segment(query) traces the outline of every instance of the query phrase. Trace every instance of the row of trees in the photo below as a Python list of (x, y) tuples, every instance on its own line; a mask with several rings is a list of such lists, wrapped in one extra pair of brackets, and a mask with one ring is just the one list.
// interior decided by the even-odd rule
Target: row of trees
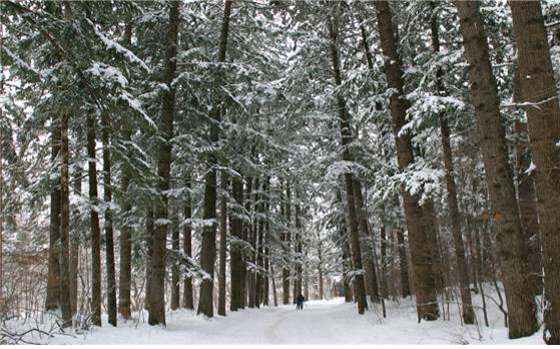
[[(71, 326), (83, 295), (94, 325), (101, 325), (101, 304), (104, 297), (110, 324), (117, 326), (117, 312), (126, 320), (131, 316), (134, 294), (141, 294), (151, 325), (165, 324), (166, 309), (189, 308), (207, 316), (250, 307), (277, 303), (277, 288), (285, 305), (306, 289), (316, 273), (320, 298), (326, 276), (342, 275), (348, 301), (354, 298), (360, 315), (373, 303), (382, 303), (391, 295), (416, 296), (418, 320), (435, 320), (446, 313), (437, 296), (448, 297), (451, 286), (458, 286), (463, 322), (473, 324), (477, 319), (472, 297), (472, 285), (484, 295), (483, 281), (503, 282), (510, 338), (529, 336), (538, 330), (537, 296), (543, 297), (544, 341), (559, 344), (558, 235), (558, 105), (553, 64), (556, 60), (540, 2), (444, 2), (392, 3), (385, 1), (357, 2), (226, 1), (222, 4), (211, 2), (2, 2), (4, 87), (7, 97), (3, 107), (2, 177), (2, 222), (15, 239), (39, 246), (48, 225), (48, 270), (45, 309), (60, 312), (66, 324)], [(547, 3), (544, 14), (553, 25), (558, 9)], [(78, 287), (84, 261), (90, 277)], [(32, 222), (37, 227), (28, 237), (21, 231)], [(87, 176), (87, 194), (82, 189), (82, 180)], [(134, 291), (142, 279), (144, 292)], [(107, 270), (102, 280), (102, 255)]]

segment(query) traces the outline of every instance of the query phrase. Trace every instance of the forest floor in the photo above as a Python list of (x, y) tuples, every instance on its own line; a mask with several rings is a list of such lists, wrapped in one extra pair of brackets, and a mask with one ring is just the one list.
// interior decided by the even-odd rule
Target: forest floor
[[(136, 313), (134, 321), (120, 322), (117, 328), (110, 326), (104, 321), (103, 326), (86, 333), (51, 337), (25, 337), (31, 342), (49, 344), (305, 344), (543, 344), (541, 330), (531, 337), (515, 340), (509, 340), (503, 322), (503, 316), (493, 302), (489, 299), (489, 327), (475, 325), (461, 326), (457, 304), (450, 304), (451, 320), (417, 323), (415, 307), (412, 298), (387, 303), (387, 319), (382, 317), (381, 307), (377, 305), (363, 316), (358, 315), (354, 304), (344, 302), (343, 297), (329, 300), (306, 302), (304, 310), (296, 310), (294, 305), (260, 308), (228, 313), (227, 317), (217, 316), (211, 319), (196, 315), (194, 311), (179, 310), (167, 313), (167, 327), (147, 325), (147, 312)], [(483, 325), (482, 311), (477, 314)], [(475, 300), (480, 300), (480, 295), (474, 295)]]

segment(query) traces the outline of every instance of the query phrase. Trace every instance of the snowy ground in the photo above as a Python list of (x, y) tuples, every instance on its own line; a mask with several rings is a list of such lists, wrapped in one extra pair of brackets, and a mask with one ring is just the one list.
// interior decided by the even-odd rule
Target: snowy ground
[[(542, 330), (531, 337), (517, 340), (508, 340), (507, 331), (503, 326), (503, 318), (491, 300), (489, 306), (490, 327), (473, 325), (461, 326), (457, 311), (457, 305), (451, 305), (451, 320), (417, 323), (415, 308), (411, 299), (398, 302), (390, 302), (387, 306), (388, 318), (382, 319), (380, 307), (376, 307), (363, 316), (359, 316), (354, 304), (345, 304), (343, 298), (337, 298), (332, 300), (307, 302), (304, 310), (296, 310), (294, 306), (267, 307), (228, 313), (226, 317), (217, 316), (211, 319), (198, 316), (193, 312), (183, 310), (167, 313), (167, 327), (154, 327), (147, 325), (147, 313), (136, 314), (136, 321), (121, 322), (117, 328), (111, 327), (104, 322), (103, 326), (85, 334), (74, 334), (74, 336), (56, 336), (52, 338), (25, 337), (34, 342), (57, 344), (308, 344), (542, 344)], [(482, 323), (481, 311), (478, 317)]]

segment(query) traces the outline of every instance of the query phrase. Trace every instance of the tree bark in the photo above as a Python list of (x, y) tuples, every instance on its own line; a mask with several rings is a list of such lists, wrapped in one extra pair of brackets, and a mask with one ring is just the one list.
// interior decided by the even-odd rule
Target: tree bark
[[(80, 241), (75, 231), (73, 235), (70, 239), (69, 271), (70, 275), (70, 306), (73, 317), (76, 314), (78, 301), (78, 275), (80, 259)], [(74, 190), (76, 195), (81, 196), (82, 192), (82, 168), (75, 162), (74, 179)], [(78, 214), (80, 212), (74, 212), (74, 214)]]
[[(353, 270), (356, 274), (354, 277), (354, 292), (358, 308), (359, 314), (363, 314), (367, 308), (366, 291), (363, 272), (362, 256), (360, 244), (359, 224), (358, 215), (355, 203), (354, 177), (352, 173), (345, 173), (344, 177), (347, 195), (348, 221), (349, 226), (351, 251), (353, 262)], [(353, 158), (348, 147), (352, 139), (351, 127), (345, 99), (339, 91), (336, 96), (340, 127), (341, 141), (342, 147), (344, 148), (342, 157), (344, 161), (352, 162)], [(340, 68), (338, 41), (339, 30), (337, 13), (335, 15), (329, 18), (328, 29), (329, 27), (331, 57), (333, 65), (335, 84), (339, 88), (342, 84), (342, 80)]]
[(153, 251), (154, 225), (154, 213), (153, 208), (149, 207), (146, 213), (146, 233), (145, 237), (147, 249), (147, 255), (145, 275), (146, 282), (145, 287), (145, 292), (144, 309), (149, 310), (150, 301), (151, 279), (151, 263)]
[(364, 262), (366, 266), (365, 275), (366, 288), (372, 302), (379, 303), (380, 299), (378, 289), (378, 280), (373, 252), (373, 242), (370, 238), (371, 234), (369, 227), (367, 212), (362, 195), (362, 188), (358, 179), (354, 180), (355, 203), (358, 216), (361, 233), (361, 245), (365, 247), (364, 258)]
[[(131, 276), (132, 264), (131, 252), (132, 248), (131, 229), (128, 223), (128, 216), (132, 208), (132, 202), (130, 197), (129, 189), (131, 178), (130, 171), (125, 163), (123, 170), (121, 184), (121, 189), (124, 195), (122, 206), (122, 215), (124, 218), (121, 223), (120, 240), (120, 254), (119, 259), (120, 263), (119, 278), (119, 297), (118, 310), (122, 317), (126, 320), (130, 319), (131, 315)], [(124, 43), (125, 47), (131, 47), (132, 28), (132, 24), (128, 23), (125, 27)], [(131, 142), (131, 130), (125, 124), (123, 134), (123, 142)], [(129, 157), (132, 155), (129, 151)]]
[(55, 311), (60, 308), (60, 287), (61, 283), (60, 266), (60, 216), (61, 212), (60, 173), (60, 165), (58, 161), (61, 145), (61, 128), (60, 121), (53, 117), (52, 129), (51, 152), (51, 157), (53, 164), (53, 173), (51, 182), (50, 199), (50, 213), (48, 270), (47, 286), (46, 303), (45, 307), (46, 311)]
[[(438, 113), (441, 131), (443, 154), (443, 160), (445, 171), (445, 178), (447, 193), (447, 197), (451, 227), (455, 249), (455, 255), (456, 259), (462, 306), (462, 313), (465, 324), (474, 324), (475, 320), (475, 316), (470, 291), (470, 284), (468, 275), (464, 244), (461, 230), (457, 196), (457, 190), (454, 178), (453, 158), (450, 140), (450, 130), (447, 118), (443, 113)], [(432, 9), (431, 28), (432, 46), (435, 53), (439, 53), (440, 47), (437, 15), (434, 2), (431, 2)], [(440, 67), (436, 72), (436, 95), (445, 94), (445, 89), (441, 79), (443, 75), (443, 70)]]
[(243, 184), (241, 178), (235, 175), (232, 179), (232, 195), (236, 205), (230, 209), (230, 229), (232, 237), (232, 241), (230, 244), (230, 262), (231, 284), (231, 291), (230, 310), (233, 311), (243, 308), (243, 272), (242, 268), (244, 268), (242, 257), (243, 223), (241, 218), (243, 205)]
[(149, 317), (148, 321), (150, 325), (165, 324), (165, 296), (166, 253), (168, 210), (168, 198), (166, 192), (170, 187), (170, 180), (173, 128), (175, 101), (175, 91), (172, 85), (176, 69), (177, 44), (180, 10), (180, 2), (172, 0), (169, 10), (169, 23), (167, 37), (164, 77), (163, 81), (167, 88), (162, 97), (162, 115), (159, 126), (159, 130), (161, 139), (158, 148), (158, 160), (157, 171), (158, 177), (157, 186), (159, 197), (155, 210), (155, 229), (153, 239), (153, 248), (151, 262), (150, 292), (149, 307)]
[(69, 261), (69, 221), (70, 217), (69, 206), (69, 151), (68, 122), (69, 116), (68, 111), (64, 111), (61, 119), (61, 149), (60, 149), (62, 161), (60, 183), (60, 197), (61, 201), (60, 224), (61, 228), (60, 233), (60, 273), (61, 277), (60, 292), (60, 304), (63, 322), (62, 327), (72, 327), (72, 314), (70, 302), (70, 284)]
[[(184, 220), (183, 237), (183, 252), (187, 258), (192, 258), (192, 226), (190, 221), (192, 217), (192, 208), (191, 189), (192, 191), (191, 177), (190, 173), (188, 173), (185, 182), (185, 186), (187, 190), (187, 194), (185, 199), (183, 216)], [(183, 296), (182, 307), (188, 309), (194, 309), (192, 277), (186, 276), (183, 283)], [(190, 263), (188, 265), (190, 268)]]
[(287, 223), (286, 230), (283, 234), (284, 261), (284, 265), (282, 270), (283, 290), (283, 304), (285, 305), (289, 304), (290, 296), (290, 276), (289, 259), (291, 236), (290, 232), (291, 210), (290, 202), (291, 198), (289, 184), (287, 184), (286, 191), (287, 198), (286, 199), (285, 207), (286, 208), (282, 207), (284, 217), (286, 218)]
[(106, 260), (107, 298), (108, 323), (117, 327), (117, 306), (116, 293), (115, 272), (114, 249), (114, 242), (111, 204), (112, 204), (111, 169), (111, 158), (110, 121), (109, 116), (105, 110), (102, 114), (102, 136), (103, 152), (102, 151), (103, 162), (104, 201), (107, 206), (104, 213), (105, 219), (104, 225), (105, 233)]
[(218, 314), (224, 316), (226, 315), (226, 265), (227, 245), (226, 241), (227, 237), (227, 214), (228, 209), (227, 204), (228, 176), (226, 171), (221, 171), (221, 187), (220, 210), (220, 228), (219, 271), (219, 279)]
[(493, 217), (497, 232), (498, 251), (503, 267), (503, 280), (509, 312), (509, 338), (517, 338), (530, 335), (538, 329), (535, 304), (530, 297), (530, 290), (527, 284), (527, 268), (526, 263), (527, 251), (524, 241), (514, 187), (512, 170), (509, 164), (504, 129), (501, 119), (496, 83), (489, 58), (489, 50), (478, 2), (456, 1), (465, 49), (465, 55), (469, 64), (469, 72), (471, 90), (480, 136), (488, 189), (493, 212)]
[[(530, 144), (534, 163), (536, 167), (534, 171), (536, 197), (544, 257), (544, 301), (545, 305), (543, 313), (544, 323), (543, 337), (547, 344), (560, 344), (560, 259), (557, 254), (560, 249), (560, 169), (560, 149), (557, 144), (560, 133), (560, 109), (547, 35), (540, 2), (523, 2), (509, 1), (512, 12), (514, 34), (518, 50), (518, 61), (522, 103), (535, 103), (539, 106), (526, 106)], [(512, 311), (508, 304), (510, 324), (513, 322)], [(534, 325), (532, 320), (526, 325)], [(530, 276), (529, 280), (536, 280)]]
[[(528, 172), (532, 162), (528, 132), (527, 123), (516, 119), (515, 124), (515, 131), (517, 136), (515, 154), (516, 152), (517, 180), (517, 185), (519, 201), (519, 209), (521, 217), (521, 223), (526, 242), (529, 249), (528, 264), (532, 298), (542, 293), (543, 289), (543, 280), (542, 276), (543, 264), (541, 249), (541, 240), (539, 226), (539, 221), (534, 183), (534, 177)], [(513, 102), (518, 103), (523, 102), (521, 87), (521, 79), (517, 59), (515, 59), (514, 75), (513, 82)], [(520, 113), (522, 108), (517, 108)]]
[[(180, 304), (180, 286), (179, 273), (180, 273), (178, 260), (174, 260), (172, 265), (172, 269), (171, 294), (171, 304), (170, 306), (171, 310), (175, 310), (179, 308)], [(172, 248), (173, 252), (179, 254), (180, 252), (180, 244), (179, 219), (178, 214), (173, 214), (172, 233)]]
[[(208, 276), (201, 281), (198, 314), (203, 314), (209, 317), (213, 317), (213, 290), (214, 266), (216, 255), (216, 225), (215, 222), (204, 227), (202, 236), (201, 251), (201, 267)], [(217, 194), (216, 196), (217, 175), (215, 167), (217, 160), (215, 154), (210, 154), (208, 161), (209, 170), (205, 177), (204, 203), (203, 206), (203, 218), (206, 220), (216, 220), (216, 206)], [(229, 27), (230, 15), (232, 1), (226, 0), (219, 44), (218, 61), (225, 62)], [(218, 108), (214, 107), (214, 112), (212, 116), (213, 122), (210, 128), (210, 140), (213, 145), (217, 144), (219, 137), (219, 128), (220, 116)]]
[[(417, 306), (418, 320), (436, 320), (439, 316), (436, 287), (434, 277), (431, 268), (432, 261), (428, 234), (425, 224), (424, 212), (420, 206), (418, 195), (411, 195), (402, 185), (401, 189), (404, 206), (406, 222), (409, 233), (409, 242), (410, 246)], [(387, 58), (384, 64), (384, 69), (390, 88), (395, 90), (390, 99), (390, 105), (394, 135), (396, 141), (399, 170), (403, 171), (410, 165), (414, 163), (414, 159), (410, 133), (399, 134), (406, 122), (406, 114), (409, 104), (404, 95), (404, 86), (402, 66), (401, 60), (396, 47), (396, 36), (393, 30), (393, 25), (388, 1), (374, 1), (377, 13), (378, 29), (383, 53)]]
[(96, 140), (95, 127), (95, 119), (93, 114), (88, 113), (87, 118), (87, 139), (88, 167), (89, 199), (91, 207), (90, 212), (91, 239), (92, 271), (92, 296), (91, 301), (92, 321), (94, 325), (101, 326), (101, 271), (100, 248), (100, 229), (98, 212), (99, 208), (97, 184), (96, 155), (95, 144)]
[(409, 280), (408, 261), (407, 251), (405, 242), (404, 235), (401, 229), (397, 229), (397, 239), (398, 245), (399, 261), (401, 280), (401, 289), (402, 297), (405, 298), (411, 295)]
[[(121, 228), (120, 241), (120, 257), (119, 286), (119, 299), (118, 310), (122, 317), (127, 320), (131, 318), (131, 269), (131, 253), (132, 247), (131, 234), (131, 230), (127, 222), (129, 214), (132, 208), (131, 200), (128, 196), (128, 190), (130, 183), (130, 176), (125, 168), (123, 175), (121, 185), (121, 190), (126, 196), (122, 205), (123, 209), (122, 215), (124, 217)], [(125, 135), (125, 141), (127, 138)]]
[(381, 260), (380, 267), (380, 272), (381, 298), (387, 298), (388, 294), (387, 277), (386, 273), (387, 265), (387, 256), (386, 250), (387, 252), (386, 230), (385, 226), (381, 226), (380, 236), (381, 240), (380, 255)]

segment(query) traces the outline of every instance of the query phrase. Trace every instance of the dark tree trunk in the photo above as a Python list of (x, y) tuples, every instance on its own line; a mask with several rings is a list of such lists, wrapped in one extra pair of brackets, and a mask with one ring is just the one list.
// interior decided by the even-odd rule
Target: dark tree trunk
[[(269, 249), (271, 233), (270, 227), (270, 223), (268, 220), (262, 224), (264, 224), (264, 245), (263, 270), (266, 272), (263, 276), (263, 305), (268, 306), (270, 297), (269, 293), (269, 289), (270, 251)], [(270, 211), (270, 176), (267, 175), (263, 190), (264, 194), (264, 210), (263, 214), (268, 215)]]
[(289, 184), (287, 184), (286, 193), (287, 196), (285, 206), (285, 210), (282, 206), (283, 214), (287, 221), (286, 232), (283, 233), (284, 265), (282, 270), (283, 290), (283, 304), (286, 305), (290, 303), (290, 280), (289, 257), (291, 241), (291, 236), (290, 232), (291, 226), (290, 222), (291, 220), (291, 206), (290, 204), (291, 196)]
[[(213, 317), (213, 303), (214, 267), (216, 256), (216, 223), (204, 226), (203, 231), (201, 247), (201, 268), (208, 274), (208, 278), (201, 280), (198, 314), (203, 314), (209, 317)], [(217, 196), (216, 191), (217, 179), (217, 175), (215, 167), (217, 163), (216, 154), (210, 154), (208, 161), (209, 170), (205, 177), (204, 203), (203, 206), (203, 218), (206, 220), (216, 220), (216, 204)], [(219, 44), (218, 62), (225, 62), (229, 27), (230, 14), (232, 1), (226, 0), (224, 10), (224, 14)], [(212, 116), (214, 121), (210, 127), (210, 140), (212, 144), (216, 144), (219, 139), (219, 130), (220, 114), (218, 108), (216, 107)]]
[(173, 129), (173, 125), (175, 102), (175, 91), (172, 85), (176, 69), (177, 43), (180, 9), (180, 2), (174, 1), (170, 3), (169, 14), (169, 23), (167, 37), (165, 65), (163, 83), (169, 88), (163, 93), (162, 102), (162, 116), (158, 127), (161, 139), (158, 146), (158, 160), (157, 171), (158, 177), (157, 186), (159, 197), (156, 204), (155, 212), (155, 220), (156, 224), (153, 239), (152, 248), (149, 308), (149, 317), (148, 321), (150, 325), (165, 324), (165, 286), (167, 229), (169, 224), (162, 224), (168, 217), (168, 198), (165, 193), (170, 187), (170, 178)]
[[(294, 291), (295, 289), (294, 295), (295, 293), (294, 301), (302, 292), (302, 262), (303, 264), (302, 257), (302, 243), (301, 239), (302, 239), (301, 235), (302, 229), (300, 218), (301, 213), (300, 205), (296, 203), (295, 210), (295, 225), (297, 233), (296, 238), (297, 243), (295, 253), (296, 251), (296, 264), (295, 269), (296, 273), (296, 277)], [(295, 198), (299, 201), (299, 197)]]
[[(411, 195), (403, 186), (401, 190), (403, 199), (406, 222), (409, 233), (409, 239), (414, 279), (414, 285), (416, 296), (418, 320), (436, 320), (439, 316), (436, 287), (431, 265), (431, 253), (428, 233), (425, 224), (425, 219), (423, 211), (419, 204), (419, 195)], [(409, 104), (404, 95), (403, 89), (404, 85), (401, 60), (396, 47), (396, 36), (393, 30), (393, 24), (388, 1), (374, 1), (377, 13), (378, 29), (383, 53), (386, 57), (384, 69), (390, 87), (398, 92), (391, 94), (390, 105), (394, 135), (396, 143), (399, 168), (402, 172), (408, 166), (414, 163), (414, 159), (410, 133), (399, 134), (406, 122), (406, 114)]]
[(498, 252), (503, 268), (503, 280), (509, 312), (509, 338), (517, 338), (530, 335), (537, 330), (536, 307), (530, 296), (530, 289), (527, 283), (527, 268), (526, 264), (527, 250), (524, 241), (513, 181), (513, 173), (508, 161), (508, 156), (505, 138), (505, 132), (500, 113), (497, 87), (489, 57), (489, 50), (478, 2), (464, 1), (456, 1), (465, 49), (465, 55), (469, 64), (469, 73), (471, 90), (480, 136), (487, 183), (494, 221), (497, 231)]
[[(529, 249), (528, 261), (529, 283), (531, 287), (532, 298), (542, 293), (543, 289), (543, 280), (542, 276), (543, 264), (541, 249), (541, 240), (539, 226), (539, 221), (534, 183), (534, 177), (528, 172), (532, 162), (531, 153), (529, 146), (529, 140), (527, 123), (516, 119), (515, 124), (515, 131), (517, 135), (516, 149), (517, 181), (517, 185), (522, 229)], [(514, 69), (513, 92), (513, 99), (514, 103), (523, 102), (521, 87), (521, 79), (519, 75), (519, 68), (516, 60)]]
[(153, 251), (154, 225), (154, 213), (152, 208), (148, 208), (146, 215), (146, 235), (145, 237), (147, 249), (147, 258), (145, 268), (146, 266), (146, 273), (145, 280), (146, 278), (145, 291), (145, 295), (144, 306), (147, 311), (149, 308), (150, 302), (151, 280), (151, 263)]
[[(354, 177), (352, 173), (345, 173), (344, 178), (346, 186), (349, 230), (350, 243), (353, 262), (353, 270), (363, 270), (358, 216), (355, 204)], [(348, 112), (346, 108), (346, 102), (340, 91), (336, 96), (339, 117), (341, 140), (342, 147), (344, 148), (342, 158), (346, 161), (352, 162), (353, 158), (348, 147), (352, 139), (351, 127)], [(333, 67), (335, 83), (338, 87), (342, 86), (342, 79), (340, 70), (338, 40), (339, 30), (337, 13), (333, 17), (329, 18), (329, 26), (331, 56)], [(359, 314), (363, 314), (367, 306), (366, 291), (364, 279), (364, 275), (360, 273), (354, 276), (354, 290)]]
[[(543, 312), (544, 324), (543, 336), (547, 344), (560, 345), (560, 259), (557, 254), (560, 249), (560, 168), (560, 149), (557, 144), (560, 133), (560, 107), (558, 103), (558, 96), (546, 30), (540, 2), (524, 2), (510, 1), (512, 13), (514, 34), (518, 50), (518, 61), (522, 103), (537, 103), (538, 107), (526, 106), (531, 149), (535, 166), (534, 174), (538, 213), (544, 256), (544, 299), (545, 307)], [(525, 328), (535, 330), (534, 318), (528, 319)], [(510, 325), (513, 323), (512, 310), (508, 304)], [(535, 281), (534, 277), (529, 276), (527, 283)], [(531, 312), (528, 316), (535, 315)]]
[[(77, 235), (75, 232), (70, 239), (69, 271), (70, 275), (70, 305), (72, 316), (76, 315), (78, 302), (78, 276), (80, 256), (79, 257), (80, 243)], [(82, 169), (76, 162), (74, 165), (74, 190), (76, 195), (81, 196), (82, 192)], [(78, 212), (74, 212), (73, 214), (78, 214)]]
[[(191, 193), (192, 187), (190, 174), (187, 174), (187, 177), (185, 181), (185, 186), (187, 190), (187, 194), (185, 199), (183, 216), (184, 220), (183, 237), (183, 252), (186, 257), (192, 258), (192, 226), (190, 221), (192, 217), (192, 204)], [(182, 307), (188, 309), (194, 309), (192, 277), (186, 276), (183, 283), (183, 296)], [(189, 262), (187, 266), (192, 266)]]
[(353, 302), (353, 295), (352, 288), (349, 281), (348, 273), (352, 268), (352, 263), (351, 258), (350, 247), (346, 237), (346, 233), (344, 228), (341, 228), (341, 235), (343, 238), (342, 244), (343, 244), (342, 248), (343, 254), (342, 252), (343, 264), (342, 279), (345, 296), (345, 302)]
[(227, 235), (227, 212), (228, 208), (227, 206), (228, 176), (226, 171), (221, 171), (221, 187), (220, 210), (220, 224), (219, 267), (219, 285), (218, 308), (218, 314), (224, 316), (226, 315), (226, 269), (227, 241), (226, 243)]
[(92, 268), (92, 297), (91, 299), (92, 323), (97, 326), (101, 326), (101, 271), (100, 248), (100, 233), (99, 218), (97, 210), (93, 206), (99, 206), (97, 184), (96, 157), (95, 144), (96, 140), (95, 127), (95, 117), (90, 113), (87, 117), (87, 146), (88, 160), (89, 198), (91, 207), (90, 212), (91, 240)]
[(401, 280), (401, 287), (402, 297), (405, 298), (411, 295), (409, 280), (408, 262), (407, 251), (405, 242), (404, 235), (401, 229), (397, 229), (397, 239), (398, 245), (399, 261)]
[[(450, 138), (450, 130), (447, 118), (443, 113), (439, 113), (440, 126), (442, 141), (443, 155), (443, 159), (445, 170), (445, 177), (451, 227), (455, 249), (455, 254), (461, 295), (463, 319), (466, 324), (474, 324), (475, 318), (470, 291), (470, 285), (467, 268), (467, 264), (463, 239), (461, 230), (458, 204), (457, 197), (457, 190), (454, 177), (454, 172), (453, 159)], [(439, 35), (438, 28), (437, 13), (433, 10), (431, 24), (431, 31), (433, 48), (436, 53), (440, 51)], [(436, 82), (437, 94), (444, 94), (445, 89), (441, 80), (443, 73), (442, 69), (438, 69), (436, 73)], [(432, 8), (436, 5), (432, 2)]]
[(323, 248), (321, 240), (319, 240), (317, 252), (318, 254), (318, 265), (317, 267), (318, 271), (318, 275), (319, 281), (318, 279), (319, 285), (319, 298), (321, 301), (324, 297), (324, 291), (323, 270), (323, 258), (322, 254), (323, 252)]
[(264, 261), (263, 257), (264, 253), (264, 235), (265, 223), (263, 217), (265, 209), (264, 202), (264, 193), (266, 189), (266, 185), (263, 181), (260, 193), (257, 197), (256, 207), (257, 215), (256, 221), (257, 237), (257, 254), (256, 263), (258, 270), (256, 277), (255, 290), (256, 288), (255, 297), (255, 304), (258, 308), (263, 301), (264, 279), (264, 275), (262, 271), (264, 268)]
[[(132, 261), (131, 252), (132, 248), (131, 233), (131, 229), (127, 221), (129, 213), (132, 209), (132, 202), (130, 197), (129, 188), (131, 178), (130, 171), (125, 163), (123, 170), (121, 185), (121, 190), (124, 196), (122, 206), (122, 217), (124, 217), (121, 223), (120, 240), (120, 254), (119, 259), (120, 263), (119, 278), (118, 313), (126, 320), (130, 319), (131, 315), (131, 279)], [(123, 44), (127, 47), (131, 47), (132, 29), (132, 23), (126, 23)], [(129, 127), (123, 125), (123, 142), (131, 142), (131, 131)], [(128, 156), (131, 157), (132, 155), (129, 151)]]
[(361, 184), (356, 178), (354, 184), (355, 200), (356, 210), (358, 214), (359, 224), (361, 232), (361, 246), (365, 246), (364, 251), (365, 274), (366, 288), (372, 302), (377, 303), (380, 301), (378, 289), (378, 280), (373, 252), (373, 242), (370, 238), (371, 234), (369, 227), (367, 212), (363, 198)]
[(387, 298), (388, 294), (387, 277), (386, 273), (387, 265), (387, 251), (386, 230), (385, 226), (382, 225), (380, 235), (381, 240), (380, 255), (381, 261), (380, 268), (380, 272), (381, 298)]
[[(249, 225), (248, 230), (250, 234), (249, 240), (251, 245), (250, 261), (253, 266), (256, 265), (257, 255), (256, 257), (257, 249), (257, 223), (256, 216), (258, 196), (259, 184), (258, 177), (254, 177), (254, 189), (249, 197), (251, 201), (251, 205), (253, 208), (252, 222)], [(252, 267), (248, 275), (248, 307), (251, 308), (255, 307), (256, 303), (256, 289), (257, 271)]]
[[(131, 235), (131, 229), (128, 223), (128, 216), (132, 208), (131, 198), (128, 197), (129, 193), (128, 191), (130, 183), (130, 175), (126, 167), (123, 171), (123, 175), (121, 185), (121, 189), (125, 196), (122, 205), (123, 209), (122, 216), (124, 217), (121, 224), (120, 243), (120, 256), (119, 285), (119, 297), (118, 310), (122, 317), (126, 320), (130, 319), (131, 315), (131, 264), (132, 260), (131, 255), (132, 246)], [(126, 132), (124, 136), (125, 141), (130, 141), (130, 133)]]
[[(247, 281), (249, 273), (247, 269), (247, 262), (249, 259), (250, 254), (245, 250), (242, 253), (242, 265), (241, 269), (242, 275), (242, 304), (241, 308), (245, 308), (247, 306), (248, 292)], [(253, 181), (252, 177), (247, 177), (246, 182), (246, 188), (244, 192), (244, 208), (245, 212), (250, 215), (252, 202), (251, 197)], [(242, 224), (242, 239), (244, 244), (249, 244), (251, 235), (251, 224), (246, 222)]]
[(70, 284), (69, 261), (69, 223), (70, 218), (69, 205), (69, 151), (68, 122), (69, 116), (67, 110), (62, 114), (61, 131), (61, 149), (60, 149), (62, 160), (60, 183), (60, 192), (61, 204), (60, 223), (61, 227), (60, 234), (60, 273), (61, 277), (60, 292), (60, 304), (63, 322), (63, 327), (72, 327), (72, 313), (70, 301)]
[(61, 144), (61, 128), (60, 121), (53, 117), (52, 129), (51, 152), (51, 158), (53, 162), (54, 172), (53, 178), (50, 182), (50, 215), (49, 238), (48, 276), (47, 283), (46, 306), (45, 304), (46, 311), (55, 311), (60, 308), (61, 291), (60, 258), (60, 216), (61, 212), (60, 173), (59, 156)]
[[(178, 260), (174, 260), (172, 266), (171, 294), (171, 302), (170, 306), (171, 310), (175, 310), (179, 308), (180, 304), (180, 284), (179, 273), (180, 273)], [(179, 219), (178, 214), (173, 216), (172, 235), (172, 248), (173, 252), (179, 254), (180, 252), (180, 244)]]
[(232, 240), (230, 244), (230, 258), (231, 288), (231, 293), (230, 310), (233, 311), (243, 308), (243, 270), (244, 266), (242, 258), (242, 253), (243, 227), (243, 223), (241, 218), (243, 205), (243, 186), (242, 179), (236, 175), (232, 179), (232, 195), (236, 205), (230, 209), (230, 229), (232, 237)]
[(110, 121), (108, 113), (103, 111), (102, 118), (102, 134), (103, 152), (102, 151), (103, 162), (104, 201), (107, 206), (104, 213), (105, 219), (104, 225), (105, 233), (106, 259), (107, 301), (108, 321), (112, 326), (117, 326), (117, 306), (116, 293), (115, 272), (114, 249), (114, 242), (111, 203), (112, 205), (111, 170), (110, 132)]

